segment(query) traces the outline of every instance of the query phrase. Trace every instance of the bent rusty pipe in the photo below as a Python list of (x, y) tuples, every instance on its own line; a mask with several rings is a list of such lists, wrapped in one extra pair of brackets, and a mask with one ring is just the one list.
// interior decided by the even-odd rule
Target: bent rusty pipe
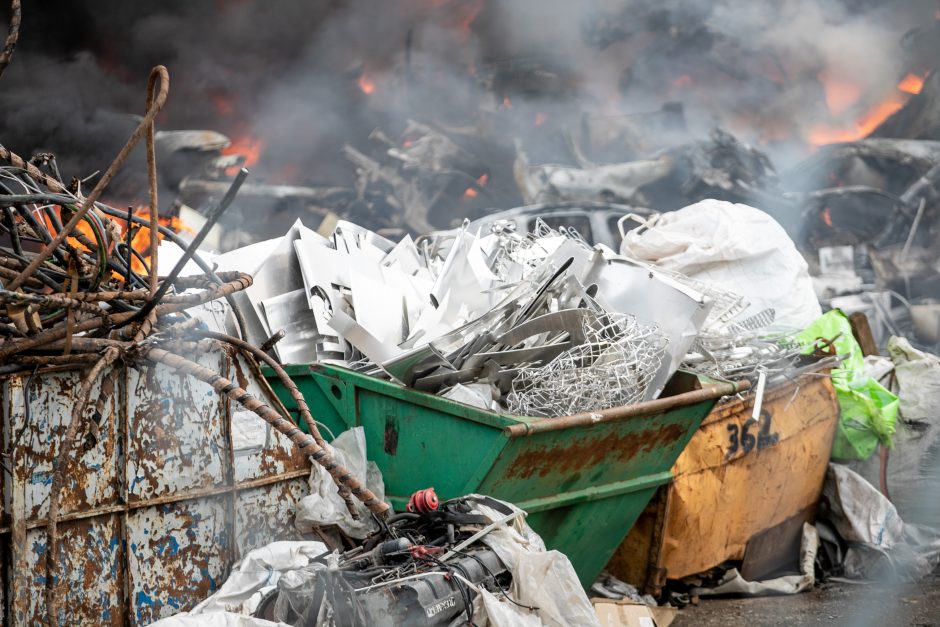
[(504, 428), (503, 432), (510, 438), (523, 437), (539, 433), (563, 430), (574, 427), (591, 425), (645, 415), (657, 414), (677, 408), (691, 405), (744, 391), (751, 387), (750, 382), (746, 380), (735, 382), (707, 386), (701, 389), (665, 398), (591, 412), (586, 412), (555, 418), (545, 418), (526, 423), (515, 424)]

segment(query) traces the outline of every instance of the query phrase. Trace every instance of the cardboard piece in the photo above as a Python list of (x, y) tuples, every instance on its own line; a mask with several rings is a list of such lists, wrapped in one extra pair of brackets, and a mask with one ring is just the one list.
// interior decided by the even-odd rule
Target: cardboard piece
[(628, 600), (619, 600), (595, 598), (591, 600), (597, 614), (599, 622), (602, 627), (669, 627), (678, 613), (677, 609), (669, 606), (655, 607), (638, 604)]

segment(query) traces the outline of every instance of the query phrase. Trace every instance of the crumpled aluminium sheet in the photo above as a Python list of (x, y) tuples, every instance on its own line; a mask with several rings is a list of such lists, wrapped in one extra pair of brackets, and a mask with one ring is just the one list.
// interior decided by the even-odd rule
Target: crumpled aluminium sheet
[[(494, 400), (502, 406), (520, 369), (544, 366), (563, 351), (574, 347), (578, 327), (569, 321), (558, 328), (546, 328), (509, 342), (498, 341), (531, 321), (562, 310), (575, 309), (602, 316), (606, 312), (630, 315), (641, 323), (659, 329), (665, 337), (665, 359), (656, 360), (654, 377), (643, 372), (626, 384), (638, 388), (640, 401), (655, 398), (679, 364), (709, 313), (710, 301), (704, 295), (666, 275), (660, 275), (603, 247), (591, 248), (574, 233), (552, 230), (540, 223), (532, 234), (518, 234), (502, 224), (489, 233), (470, 232), (467, 227), (417, 243), (407, 237), (396, 244), (351, 223), (341, 222), (327, 239), (298, 224), (284, 237), (267, 245), (268, 258), (253, 262), (266, 277), (266, 286), (251, 295), (252, 312), (263, 329), (250, 339), (259, 343), (283, 327), (288, 332), (278, 352), (283, 361), (316, 361), (347, 366), (432, 393), (463, 395), (455, 386), (479, 383), (495, 385)], [(581, 412), (603, 407), (578, 407)], [(293, 259), (285, 252), (293, 248)]]
[[(567, 557), (556, 551), (547, 551), (541, 539), (524, 521), (525, 513), (506, 503), (518, 514), (514, 519), (494, 529), (481, 540), (493, 549), (512, 572), (514, 579), (509, 593), (518, 603), (539, 608), (534, 611), (524, 609), (505, 599), (478, 589), (474, 598), (474, 621), (480, 627), (600, 627), (597, 617)], [(279, 579), (301, 575), (297, 571), (307, 566), (311, 558), (326, 552), (325, 545), (317, 542), (276, 542), (248, 553), (219, 590), (191, 611), (154, 623), (160, 627), (192, 627), (206, 625), (224, 627), (271, 627), (279, 624), (249, 616), (263, 596), (274, 587)], [(484, 515), (494, 522), (506, 518), (503, 514), (483, 505), (478, 505), (471, 513)]]

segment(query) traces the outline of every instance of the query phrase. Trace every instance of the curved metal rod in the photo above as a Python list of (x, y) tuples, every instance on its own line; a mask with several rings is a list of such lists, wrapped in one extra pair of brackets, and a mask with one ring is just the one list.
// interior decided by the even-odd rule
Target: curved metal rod
[(19, 31), (22, 17), (21, 12), (21, 0), (12, 0), (11, 5), (11, 17), (7, 36), (2, 51), (0, 51), (0, 77), (8, 65), (12, 57), (19, 35)]

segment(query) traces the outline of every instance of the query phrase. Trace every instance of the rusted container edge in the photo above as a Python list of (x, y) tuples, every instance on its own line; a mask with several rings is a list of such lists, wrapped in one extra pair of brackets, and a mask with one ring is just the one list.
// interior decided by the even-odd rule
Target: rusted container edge
[[(771, 403), (784, 396), (796, 396), (802, 384), (798, 380), (808, 377), (830, 378), (829, 369), (818, 371), (801, 373), (792, 379), (786, 379), (772, 386), (768, 386), (764, 394), (763, 403)], [(701, 425), (704, 426), (724, 419), (733, 414), (737, 414), (753, 408), (755, 401), (754, 395), (748, 395), (715, 408), (705, 419)]]
[(716, 399), (744, 391), (751, 387), (749, 381), (743, 380), (738, 382), (722, 383), (670, 397), (591, 412), (587, 412), (556, 418), (546, 418), (526, 423), (512, 425), (504, 428), (503, 433), (511, 438), (523, 437), (539, 433), (562, 430), (575, 427), (615, 421), (628, 418), (665, 412), (676, 408)]

